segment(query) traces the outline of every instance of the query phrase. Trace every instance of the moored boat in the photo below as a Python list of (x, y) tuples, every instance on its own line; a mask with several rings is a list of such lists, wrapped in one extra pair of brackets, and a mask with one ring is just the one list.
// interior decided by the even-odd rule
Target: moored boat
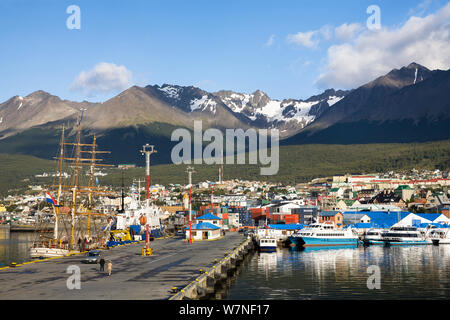
[(260, 250), (263, 251), (276, 251), (277, 245), (277, 239), (273, 237), (261, 237), (258, 242)]
[(335, 228), (333, 224), (321, 223), (314, 223), (298, 232), (298, 237), (300, 237), (303, 242), (303, 246), (326, 246), (349, 245), (358, 245), (358, 236), (354, 234), (350, 228), (344, 229)]
[[(45, 247), (37, 247), (35, 248), (30, 248), (30, 249), (29, 253), (31, 258), (44, 258), (59, 257), (67, 255), (71, 253), (72, 252), (66, 249), (57, 248)], [(72, 253), (74, 253), (73, 250)]]
[(423, 244), (427, 244), (427, 242), (424, 234), (415, 227), (391, 227), (387, 232), (383, 233), (382, 240), (385, 245), (410, 245)]
[(375, 245), (384, 244), (383, 237), (383, 233), (386, 231), (383, 229), (370, 229), (362, 236), (362, 240), (365, 245)]
[(445, 244), (450, 244), (450, 228), (436, 228), (431, 230), (428, 234), (426, 241), (429, 243), (436, 245)]
[(302, 238), (299, 234), (299, 232), (297, 232), (292, 235), (288, 237), (288, 239), (290, 242), (291, 246), (301, 246), (305, 243), (304, 242)]

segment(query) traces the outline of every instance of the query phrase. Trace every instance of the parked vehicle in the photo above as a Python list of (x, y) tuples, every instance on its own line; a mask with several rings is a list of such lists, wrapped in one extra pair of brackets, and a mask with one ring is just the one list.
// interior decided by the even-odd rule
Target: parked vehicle
[(101, 253), (100, 250), (92, 250), (88, 252), (85, 257), (82, 261), (82, 262), (91, 264), (92, 263), (98, 263), (100, 260), (101, 259), (100, 254)]

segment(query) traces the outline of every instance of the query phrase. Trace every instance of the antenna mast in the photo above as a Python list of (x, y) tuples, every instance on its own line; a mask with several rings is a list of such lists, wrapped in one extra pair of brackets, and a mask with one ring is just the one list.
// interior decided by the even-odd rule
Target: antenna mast
[(192, 220), (192, 197), (191, 193), (192, 185), (192, 173), (194, 173), (196, 172), (193, 167), (188, 167), (186, 171), (188, 173), (189, 185), (189, 238), (188, 242), (191, 243), (192, 243), (192, 234), (191, 230)]
[(141, 149), (141, 154), (145, 155), (146, 161), (146, 179), (147, 187), (146, 195), (147, 207), (149, 207), (149, 197), (150, 177), (150, 155), (158, 152), (154, 149), (154, 145), (150, 145), (147, 143), (148, 144), (144, 145), (142, 151)]

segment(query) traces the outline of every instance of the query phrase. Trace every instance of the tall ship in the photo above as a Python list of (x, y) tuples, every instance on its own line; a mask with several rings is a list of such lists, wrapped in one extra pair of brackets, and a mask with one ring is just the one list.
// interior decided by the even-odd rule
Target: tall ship
[[(53, 233), (36, 232), (34, 240), (29, 252), (31, 258), (46, 258), (66, 255), (103, 246), (107, 238), (105, 227), (112, 218), (102, 212), (95, 212), (95, 198), (102, 195), (110, 196), (115, 194), (105, 188), (98, 186), (95, 175), (96, 168), (110, 166), (106, 164), (100, 164), (101, 159), (96, 156), (102, 153), (110, 153), (106, 151), (99, 151), (96, 142), (96, 138), (94, 134), (92, 143), (85, 143), (81, 141), (81, 124), (84, 109), (82, 110), (76, 127), (76, 135), (75, 142), (66, 142), (65, 127), (62, 128), (59, 150), (56, 158), (58, 165), (57, 184), (51, 185), (52, 191), (46, 190), (46, 201), (51, 207), (53, 211)], [(64, 170), (68, 170), (71, 174), (66, 174)]]
[(398, 227), (391, 227), (387, 232), (383, 233), (382, 240), (385, 245), (410, 245), (423, 244), (427, 244), (425, 233), (418, 230), (418, 228), (410, 226), (406, 227), (396, 226)]
[(306, 247), (309, 246), (330, 246), (353, 245), (358, 245), (358, 237), (350, 228), (344, 229), (335, 228), (334, 224), (324, 223), (315, 223), (310, 225), (299, 231), (289, 238), (292, 243), (300, 244)]

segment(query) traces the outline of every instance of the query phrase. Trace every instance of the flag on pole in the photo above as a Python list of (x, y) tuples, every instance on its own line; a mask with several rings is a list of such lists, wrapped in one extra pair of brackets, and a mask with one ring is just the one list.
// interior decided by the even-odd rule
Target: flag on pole
[(58, 205), (56, 201), (50, 194), (47, 189), (46, 194), (46, 202), (47, 202), (55, 206), (59, 206)]

